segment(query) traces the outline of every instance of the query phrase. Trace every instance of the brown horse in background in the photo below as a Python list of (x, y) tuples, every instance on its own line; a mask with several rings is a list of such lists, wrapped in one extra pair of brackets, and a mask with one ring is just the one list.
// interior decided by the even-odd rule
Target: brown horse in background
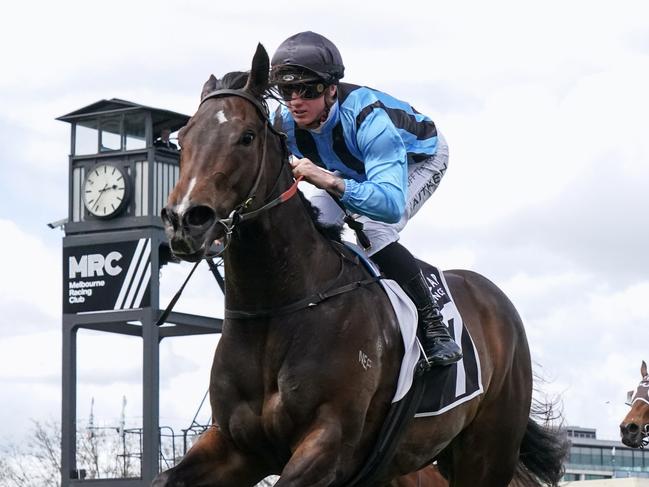
[[(251, 487), (268, 475), (281, 475), (276, 487), (303, 487), (348, 486), (372, 450), (391, 403), (404, 350), (393, 309), (382, 287), (336, 243), (327, 238), (316, 224), (307, 203), (295, 187), (284, 139), (269, 123), (263, 96), (267, 89), (269, 64), (267, 52), (259, 45), (245, 87), (211, 77), (204, 86), (198, 110), (178, 136), (182, 147), (180, 178), (162, 215), (172, 250), (180, 259), (199, 261), (215, 239), (225, 240), (226, 310), (223, 331), (213, 361), (209, 392), (214, 422), (177, 466), (157, 476), (155, 487)], [(506, 487), (514, 477), (530, 479), (529, 486), (556, 485), (561, 476), (566, 446), (563, 437), (531, 420), (532, 374), (530, 356), (523, 324), (512, 303), (492, 282), (473, 272), (458, 269), (444, 274), (480, 357), (484, 393), (442, 414), (411, 420), (400, 440), (396, 454), (375, 481), (355, 485), (389, 486), (393, 480), (437, 460), (451, 487)]]
[(448, 481), (444, 478), (436, 467), (431, 465), (417, 471), (403, 476), (393, 481), (390, 487), (448, 487)]
[(633, 448), (643, 448), (649, 444), (649, 376), (646, 363), (643, 360), (640, 369), (642, 379), (637, 388), (635, 394), (630, 390), (627, 404), (631, 405), (631, 409), (620, 425), (621, 437), (621, 441), (626, 445)]

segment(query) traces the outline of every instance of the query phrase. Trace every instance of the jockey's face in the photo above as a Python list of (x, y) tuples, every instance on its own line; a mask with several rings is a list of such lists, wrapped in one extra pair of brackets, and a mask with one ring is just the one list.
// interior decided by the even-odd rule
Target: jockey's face
[(333, 100), (333, 95), (336, 89), (336, 86), (328, 86), (325, 90), (322, 95), (316, 98), (306, 98), (299, 96), (298, 92), (293, 92), (291, 100), (286, 100), (287, 106), (295, 122), (299, 128), (308, 129), (316, 128), (325, 120), (327, 113), (327, 105), (324, 100)]

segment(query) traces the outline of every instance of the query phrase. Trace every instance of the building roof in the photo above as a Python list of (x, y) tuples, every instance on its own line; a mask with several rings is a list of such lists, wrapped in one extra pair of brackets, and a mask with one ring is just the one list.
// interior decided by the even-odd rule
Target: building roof
[(619, 449), (627, 449), (631, 450), (634, 449), (625, 445), (619, 440), (608, 440), (592, 438), (574, 437), (569, 437), (569, 439), (573, 445), (578, 446), (586, 446), (607, 447)]
[(601, 439), (597, 438), (596, 429), (594, 428), (586, 428), (572, 425), (574, 426), (566, 426), (565, 429), (568, 433), (568, 438), (573, 445), (578, 446), (593, 446), (605, 448), (606, 447), (623, 449), (627, 449), (631, 450), (632, 448), (625, 445), (619, 439), (617, 440)]
[(177, 130), (187, 124), (190, 116), (164, 109), (155, 108), (116, 98), (113, 98), (109, 100), (103, 99), (64, 115), (56, 118), (58, 120), (72, 123), (77, 120), (102, 114), (119, 113), (130, 111), (143, 110), (151, 112), (154, 129), (154, 133), (158, 133), (162, 128), (169, 128), (172, 132)]

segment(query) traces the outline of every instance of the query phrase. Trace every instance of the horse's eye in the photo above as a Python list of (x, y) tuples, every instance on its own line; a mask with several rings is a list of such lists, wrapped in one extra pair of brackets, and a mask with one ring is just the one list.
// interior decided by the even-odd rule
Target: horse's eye
[(248, 131), (243, 134), (240, 139), (240, 143), (246, 146), (249, 146), (253, 141), (256, 135), (252, 132)]

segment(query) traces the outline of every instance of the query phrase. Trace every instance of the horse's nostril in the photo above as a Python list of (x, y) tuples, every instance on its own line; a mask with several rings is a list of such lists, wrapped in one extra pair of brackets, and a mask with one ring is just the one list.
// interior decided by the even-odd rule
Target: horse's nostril
[(203, 227), (207, 225), (211, 225), (215, 218), (215, 214), (213, 210), (206, 206), (195, 206), (189, 209), (185, 215), (184, 220), (186, 224), (190, 227)]
[(636, 423), (630, 423), (626, 426), (626, 430), (631, 434), (636, 434), (639, 432), (640, 428)]

